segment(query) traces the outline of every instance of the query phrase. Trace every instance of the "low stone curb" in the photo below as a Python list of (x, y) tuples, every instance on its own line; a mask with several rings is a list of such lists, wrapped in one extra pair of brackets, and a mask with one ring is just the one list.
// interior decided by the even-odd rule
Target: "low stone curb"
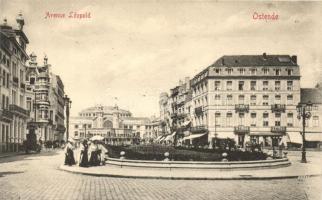
[(177, 180), (263, 180), (284, 179), (296, 179), (294, 178), (304, 179), (306, 178), (322, 176), (322, 174), (318, 174), (296, 175), (274, 176), (263, 176), (243, 175), (227, 177), (203, 177), (181, 176), (155, 176), (135, 175), (135, 170), (133, 170), (133, 175), (125, 175), (113, 173), (107, 173), (109, 172), (103, 173), (87, 172), (74, 170), (74, 167), (71, 167), (62, 165), (57, 168), (60, 170), (76, 174), (89, 175), (87, 176), (106, 177), (124, 178), (145, 179), (156, 179)]

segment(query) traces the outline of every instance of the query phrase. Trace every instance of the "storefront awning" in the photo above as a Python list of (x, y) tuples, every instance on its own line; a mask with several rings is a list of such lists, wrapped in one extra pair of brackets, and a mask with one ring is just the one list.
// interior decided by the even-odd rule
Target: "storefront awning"
[(193, 139), (201, 137), (207, 134), (208, 133), (203, 133), (205, 134), (193, 134), (189, 136), (183, 138), (183, 140), (189, 139)]
[(306, 133), (305, 136), (306, 141), (322, 141), (322, 133)]
[(289, 136), (290, 140), (290, 142), (294, 143), (303, 144), (302, 137), (302, 135), (298, 132), (293, 132), (286, 134)]

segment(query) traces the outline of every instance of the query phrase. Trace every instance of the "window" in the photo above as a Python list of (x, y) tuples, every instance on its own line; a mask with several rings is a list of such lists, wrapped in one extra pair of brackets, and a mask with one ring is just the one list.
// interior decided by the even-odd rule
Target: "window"
[(254, 106), (255, 104), (256, 106), (256, 98), (257, 100), (256, 95), (251, 95), (251, 98), (250, 105)]
[(281, 102), (281, 95), (275, 95), (275, 104), (280, 104)]
[(227, 69), (228, 75), (232, 75), (233, 69), (231, 68), (229, 68)]
[(251, 125), (252, 127), (256, 127), (256, 113), (251, 113)]
[(275, 75), (278, 76), (282, 75), (281, 74), (281, 69), (276, 69), (275, 71)]
[(250, 72), (251, 70), (251, 75), (256, 75), (257, 69), (251, 69)]
[(246, 70), (243, 68), (241, 68), (239, 69), (240, 75), (244, 75)]
[(287, 126), (289, 127), (293, 127), (293, 113), (288, 113), (287, 116)]
[(219, 94), (216, 94), (215, 97), (215, 105), (220, 105), (220, 101), (221, 97)]
[(233, 99), (232, 95), (227, 95), (227, 104), (229, 105), (233, 105)]
[(269, 125), (269, 114), (267, 113), (263, 113), (263, 127), (268, 127)]
[(216, 74), (220, 74), (221, 71), (222, 70), (217, 68), (214, 70)]
[(313, 127), (319, 127), (319, 117), (317, 116), (313, 116)]
[(281, 82), (279, 81), (275, 81), (275, 91), (279, 91), (281, 88)]
[(215, 115), (215, 125), (216, 127), (220, 127), (221, 123), (220, 122), (221, 113), (220, 112), (216, 112)]
[(281, 126), (281, 113), (275, 113), (275, 126)]
[(287, 95), (287, 103), (288, 105), (292, 105), (293, 103), (293, 95)]
[(269, 96), (267, 95), (263, 95), (263, 105), (265, 106), (269, 105), (268, 100), (269, 102)]
[(287, 81), (287, 90), (289, 91), (293, 90), (293, 81)]
[(288, 76), (294, 75), (293, 74), (293, 69), (287, 69)]
[(215, 81), (215, 91), (221, 90), (220, 89), (220, 81)]
[(239, 125), (244, 125), (245, 123), (245, 113), (239, 113)]
[(263, 81), (263, 91), (267, 91), (268, 89), (268, 83), (270, 82), (266, 81)]
[(255, 91), (256, 89), (256, 81), (251, 81), (250, 84), (251, 87), (250, 87), (252, 91)]
[(243, 95), (239, 95), (238, 98), (238, 103), (240, 104), (244, 104), (245, 96)]
[(230, 112), (229, 111), (226, 115), (226, 126), (228, 127), (232, 126), (232, 113)]
[(12, 90), (12, 104), (15, 104), (16, 106), (17, 102), (17, 98), (16, 91)]
[(33, 85), (35, 84), (35, 77), (31, 77), (30, 80), (30, 84)]
[(265, 68), (263, 69), (264, 75), (268, 75), (269, 73), (269, 69)]
[(227, 90), (231, 91), (232, 89), (232, 81), (227, 81)]
[(244, 89), (244, 81), (239, 81), (239, 86), (238, 84), (239, 91), (245, 90)]
[(77, 129), (78, 127), (78, 125), (76, 123), (74, 127)]

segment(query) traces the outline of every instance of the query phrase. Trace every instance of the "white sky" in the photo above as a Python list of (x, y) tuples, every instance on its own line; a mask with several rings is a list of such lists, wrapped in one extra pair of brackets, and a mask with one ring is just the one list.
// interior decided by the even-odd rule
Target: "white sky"
[[(136, 116), (150, 116), (154, 114), (158, 115), (158, 102), (160, 92), (167, 92), (186, 76), (192, 76), (211, 64), (222, 55), (239, 54), (284, 54), (297, 55), (302, 74), (301, 87), (313, 87), (318, 80), (322, 80), (321, 72), (322, 60), (321, 36), (322, 32), (322, 2), (243, 2), (185, 1), (93, 1), (23, 0), (19, 1), (11, 0), (0, 0), (0, 18), (6, 16), (10, 25), (15, 24), (15, 18), (18, 12), (22, 10), (25, 20), (24, 30), (30, 41), (27, 51), (29, 55), (33, 50), (38, 56), (38, 63), (41, 63), (45, 52), (48, 57), (54, 73), (60, 75), (65, 85), (65, 90), (72, 100), (72, 114), (76, 114), (82, 109), (96, 104), (111, 105), (118, 104), (120, 108), (129, 109)], [(91, 12), (91, 19), (44, 19), (47, 11), (51, 13)], [(259, 13), (278, 14), (280, 20), (265, 22), (251, 19), (255, 11)], [(118, 97), (117, 102), (113, 97)]]

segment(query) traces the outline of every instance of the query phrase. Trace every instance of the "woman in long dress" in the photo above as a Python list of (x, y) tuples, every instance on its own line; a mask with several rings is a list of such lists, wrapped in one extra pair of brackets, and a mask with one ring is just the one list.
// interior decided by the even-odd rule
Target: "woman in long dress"
[(87, 139), (86, 141), (85, 139), (81, 145), (80, 150), (80, 155), (79, 166), (82, 167), (87, 167), (89, 166), (88, 157), (88, 148)]
[(73, 147), (72, 142), (70, 141), (68, 141), (68, 143), (65, 148), (65, 165), (70, 165), (68, 166), (74, 165), (76, 164), (74, 156)]
[(100, 163), (98, 157), (98, 149), (97, 145), (95, 141), (93, 141), (90, 146), (89, 148), (89, 152), (90, 156), (89, 161), (90, 166), (98, 166)]

